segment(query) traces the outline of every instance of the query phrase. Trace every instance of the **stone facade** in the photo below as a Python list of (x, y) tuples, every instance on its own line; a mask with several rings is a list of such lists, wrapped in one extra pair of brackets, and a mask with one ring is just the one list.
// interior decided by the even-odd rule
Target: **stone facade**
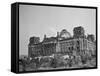
[(86, 38), (85, 33), (85, 32), (83, 27), (79, 26), (80, 27), (75, 27), (73, 31), (74, 35), (72, 37), (69, 32), (65, 30), (65, 29), (60, 32), (61, 33), (57, 32), (57, 36), (55, 37), (53, 37), (47, 38), (45, 34), (44, 36), (44, 40), (41, 42), (39, 41), (39, 37), (32, 37), (30, 38), (30, 42), (28, 46), (29, 54), (28, 53), (29, 57), (33, 57), (46, 56), (51, 56), (53, 54), (59, 53), (63, 54), (74, 55), (74, 53), (75, 53), (79, 54), (84, 55), (86, 54), (90, 56), (95, 54), (96, 47), (94, 42), (95, 42), (93, 37), (95, 36), (91, 35), (88, 35)]

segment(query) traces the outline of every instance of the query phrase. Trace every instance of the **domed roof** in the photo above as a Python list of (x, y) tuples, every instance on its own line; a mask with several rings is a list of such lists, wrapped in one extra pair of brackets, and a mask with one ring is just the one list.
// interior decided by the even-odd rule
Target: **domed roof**
[(70, 38), (71, 36), (69, 32), (65, 29), (63, 29), (60, 33), (60, 37), (66, 38)]

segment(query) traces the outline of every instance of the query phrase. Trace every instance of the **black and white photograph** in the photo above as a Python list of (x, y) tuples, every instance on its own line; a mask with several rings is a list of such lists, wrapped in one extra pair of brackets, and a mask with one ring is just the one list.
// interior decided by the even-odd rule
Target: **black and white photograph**
[(97, 24), (96, 14), (96, 7), (87, 7), (75, 6), (77, 7), (71, 6), (61, 7), (59, 6), (40, 5), (32, 4), (34, 5), (28, 4), (30, 5), (24, 4), (19, 4), (19, 47), (18, 68), (19, 72), (37, 71), (56, 70), (66, 69), (67, 70), (73, 69), (92, 68), (96, 68), (97, 66), (97, 48), (96, 44), (97, 44), (96, 38), (97, 40), (96, 33), (96, 28)]

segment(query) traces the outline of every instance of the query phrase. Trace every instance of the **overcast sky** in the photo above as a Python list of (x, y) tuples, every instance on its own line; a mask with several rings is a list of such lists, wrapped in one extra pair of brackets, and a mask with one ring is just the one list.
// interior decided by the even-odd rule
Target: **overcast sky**
[(28, 50), (29, 38), (33, 36), (41, 37), (40, 38), (42, 41), (45, 33), (47, 36), (48, 37), (52, 36), (56, 36), (57, 31), (59, 31), (59, 32), (63, 29), (65, 29), (73, 35), (73, 28), (77, 26), (81, 26), (84, 27), (86, 36), (88, 34), (94, 34), (95, 36), (95, 25), (96, 27), (95, 16), (96, 12), (95, 9), (91, 9), (77, 8), (61, 7), (42, 6), (28, 5), (20, 5), (19, 8), (19, 35), (20, 45), (19, 43), (20, 48), (19, 51), (20, 55), (28, 55)]

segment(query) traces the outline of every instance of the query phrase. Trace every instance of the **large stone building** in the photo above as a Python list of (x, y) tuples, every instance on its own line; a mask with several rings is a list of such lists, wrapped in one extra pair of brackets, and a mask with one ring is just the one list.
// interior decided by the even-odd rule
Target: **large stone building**
[(75, 55), (73, 54), (77, 55), (75, 54), (85, 55), (92, 56), (90, 55), (95, 55), (95, 53), (96, 47), (94, 41), (95, 43), (94, 35), (91, 35), (93, 34), (87, 36), (85, 35), (85, 31), (83, 27), (79, 26), (80, 27), (75, 27), (73, 30), (73, 36), (71, 36), (69, 32), (65, 29), (64, 28), (61, 32), (57, 32), (57, 36), (55, 37), (49, 37), (49, 38), (44, 35), (44, 38), (42, 42), (41, 43), (39, 37), (32, 37), (30, 38), (30, 42), (28, 46), (29, 54), (28, 53), (29, 57), (47, 56), (51, 56), (50, 55), (59, 53), (62, 54)]

